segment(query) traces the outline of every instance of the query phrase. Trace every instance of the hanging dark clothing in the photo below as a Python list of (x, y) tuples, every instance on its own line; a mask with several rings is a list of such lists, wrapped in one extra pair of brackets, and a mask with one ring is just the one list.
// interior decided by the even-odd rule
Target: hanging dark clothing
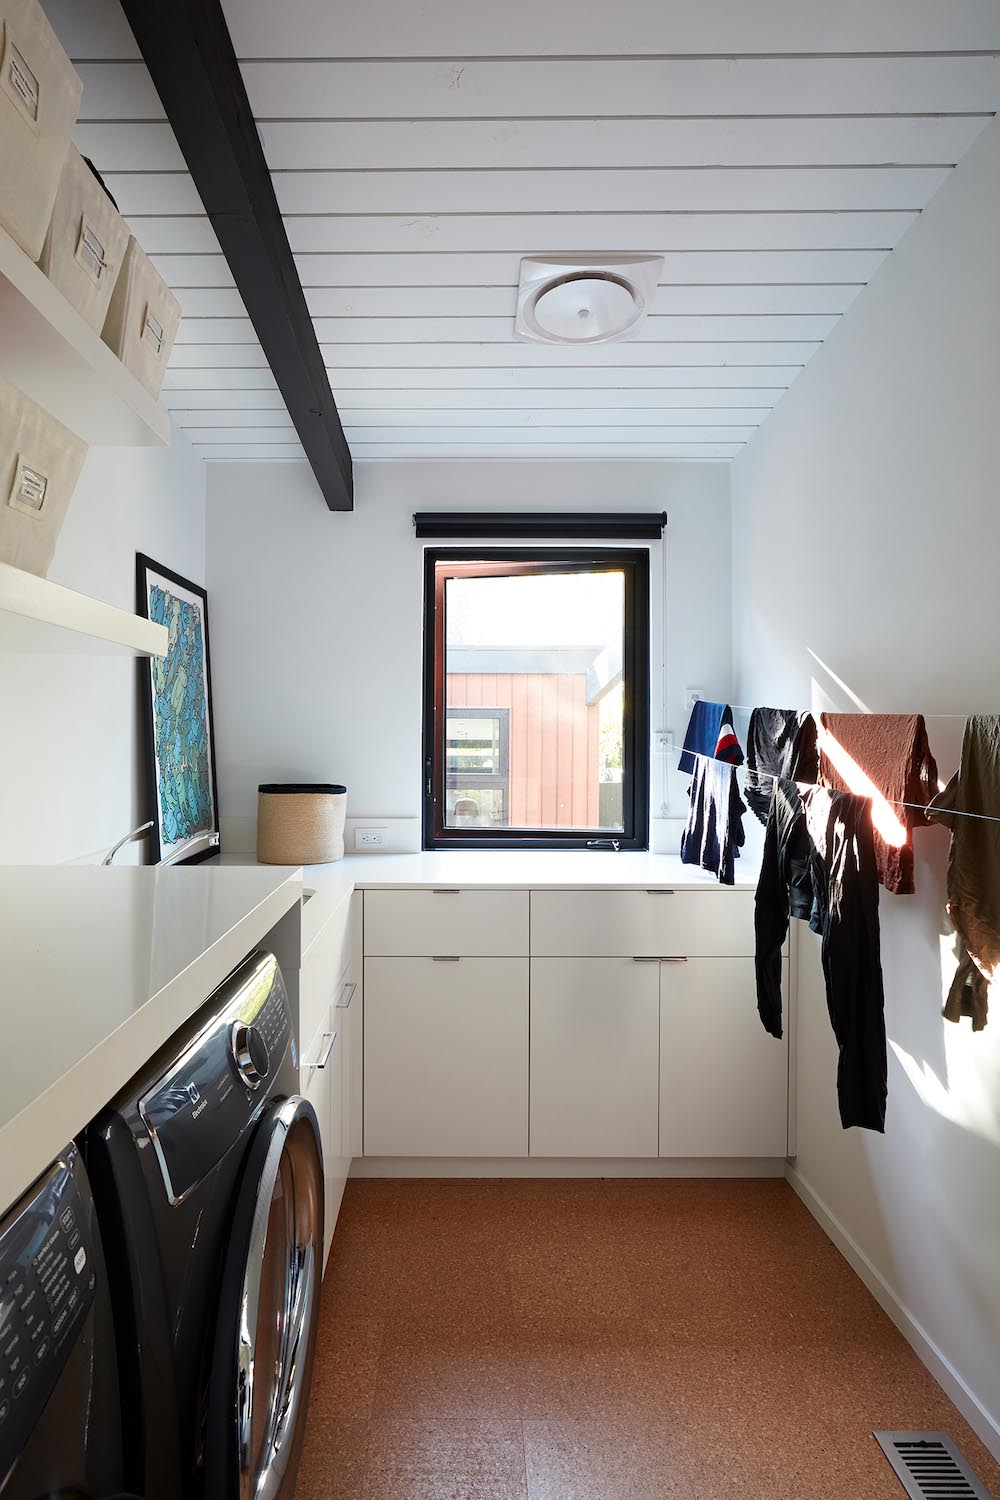
[[(882, 796), (873, 800), (875, 848), (879, 882), (893, 894), (912, 894), (915, 888), (912, 829), (929, 824), (924, 809), (938, 790), (938, 770), (929, 746), (923, 715), (822, 713), (821, 722), (819, 781), (835, 790), (873, 793), (856, 774), (859, 770)], [(900, 802), (920, 806), (899, 806)]]
[(760, 822), (766, 825), (776, 778), (811, 784), (818, 781), (818, 760), (816, 723), (812, 715), (804, 711), (755, 707), (750, 718), (747, 738), (746, 761), (747, 768), (745, 789), (747, 803)]
[(692, 708), (678, 765), (680, 772), (693, 775), (698, 755), (705, 756), (737, 765), (743, 764), (743, 751), (733, 730), (733, 715), (730, 705), (696, 700)]
[(785, 779), (776, 784), (767, 825), (755, 913), (758, 1009), (765, 1028), (776, 1037), (782, 1036), (781, 951), (792, 915), (805, 920), (821, 938), (822, 963), (829, 1014), (839, 1048), (837, 1084), (841, 1124), (884, 1132), (887, 1074), (883, 984), (880, 957), (877, 876), (869, 799), (820, 787), (800, 788)]
[(944, 1007), (944, 1017), (956, 1022), (963, 1016), (971, 1017), (974, 1031), (986, 1027), (989, 982), (1000, 970), (1000, 822), (963, 815), (976, 812), (1000, 820), (1000, 717), (975, 715), (966, 723), (960, 766), (944, 790), (931, 803), (929, 819), (951, 829), (947, 882), (947, 910), (959, 936), (960, 961)]
[(734, 881), (734, 863), (745, 840), (742, 818), (746, 808), (739, 790), (735, 765), (700, 757), (696, 762), (694, 777), (689, 790), (689, 808), (686, 826), (681, 839), (680, 856), (683, 863), (698, 866), (716, 875), (720, 883), (732, 885)]

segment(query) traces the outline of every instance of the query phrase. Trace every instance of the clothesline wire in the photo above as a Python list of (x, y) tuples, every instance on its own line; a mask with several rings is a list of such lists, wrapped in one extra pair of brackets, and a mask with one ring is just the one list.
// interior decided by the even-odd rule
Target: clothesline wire
[[(845, 712), (854, 713), (858, 716), (895, 716), (905, 717), (909, 715), (887, 714), (883, 715), (881, 711), (872, 711), (863, 709), (842, 711), (838, 710), (817, 710), (809, 708), (792, 710), (796, 713), (807, 714), (817, 719), (821, 713)], [(919, 715), (925, 719), (944, 720), (967, 720), (980, 714), (958, 713), (923, 713)], [(756, 706), (728, 703), (727, 706), (735, 713), (742, 713), (751, 714), (756, 711)]]
[[(679, 746), (672, 740), (660, 740), (662, 748), (673, 750), (680, 755), (687, 754), (695, 758), (733, 766), (734, 771), (740, 768), (732, 762), (724, 761), (712, 755)], [(962, 816), (979, 820), (1000, 823), (1000, 816), (957, 809), (940, 809), (950, 816)], [(932, 805), (892, 799), (884, 797), (880, 792), (879, 796), (886, 805), (911, 809), (927, 813)], [(751, 773), (759, 778), (777, 782), (794, 779), (754, 768)], [(744, 764), (743, 769), (749, 773), (751, 769)], [(869, 801), (876, 800), (868, 796)]]

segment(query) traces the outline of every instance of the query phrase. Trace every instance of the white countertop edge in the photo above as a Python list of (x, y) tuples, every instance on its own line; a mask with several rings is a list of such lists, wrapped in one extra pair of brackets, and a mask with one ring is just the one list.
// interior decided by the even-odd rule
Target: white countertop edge
[(276, 923), (302, 899), (301, 871), (287, 871), (283, 881), (114, 1030), (51, 1083), (48, 1087), (0, 1128), (0, 1216), (20, 1198), (66, 1146), (195, 1012)]

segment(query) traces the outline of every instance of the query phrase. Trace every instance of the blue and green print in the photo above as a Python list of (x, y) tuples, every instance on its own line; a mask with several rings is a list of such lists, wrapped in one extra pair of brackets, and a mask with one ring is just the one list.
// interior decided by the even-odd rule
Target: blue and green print
[(214, 823), (206, 691), (204, 630), (201, 609), (194, 603), (177, 597), (162, 587), (152, 584), (149, 593), (149, 619), (167, 626), (169, 635), (167, 655), (152, 661), (153, 713), (162, 845), (175, 846), (210, 828)]

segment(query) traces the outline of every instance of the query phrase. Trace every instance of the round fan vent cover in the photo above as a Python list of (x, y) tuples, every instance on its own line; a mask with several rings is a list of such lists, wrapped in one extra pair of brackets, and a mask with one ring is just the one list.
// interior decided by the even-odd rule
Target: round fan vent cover
[(522, 258), (514, 334), (523, 340), (568, 346), (589, 346), (634, 337), (651, 307), (663, 262), (661, 257), (641, 253), (624, 255), (546, 256)]
[(620, 337), (627, 332), (642, 314), (643, 304), (629, 284), (620, 278), (588, 274), (580, 274), (555, 280), (539, 290), (526, 313), (543, 336), (566, 343), (594, 343)]

